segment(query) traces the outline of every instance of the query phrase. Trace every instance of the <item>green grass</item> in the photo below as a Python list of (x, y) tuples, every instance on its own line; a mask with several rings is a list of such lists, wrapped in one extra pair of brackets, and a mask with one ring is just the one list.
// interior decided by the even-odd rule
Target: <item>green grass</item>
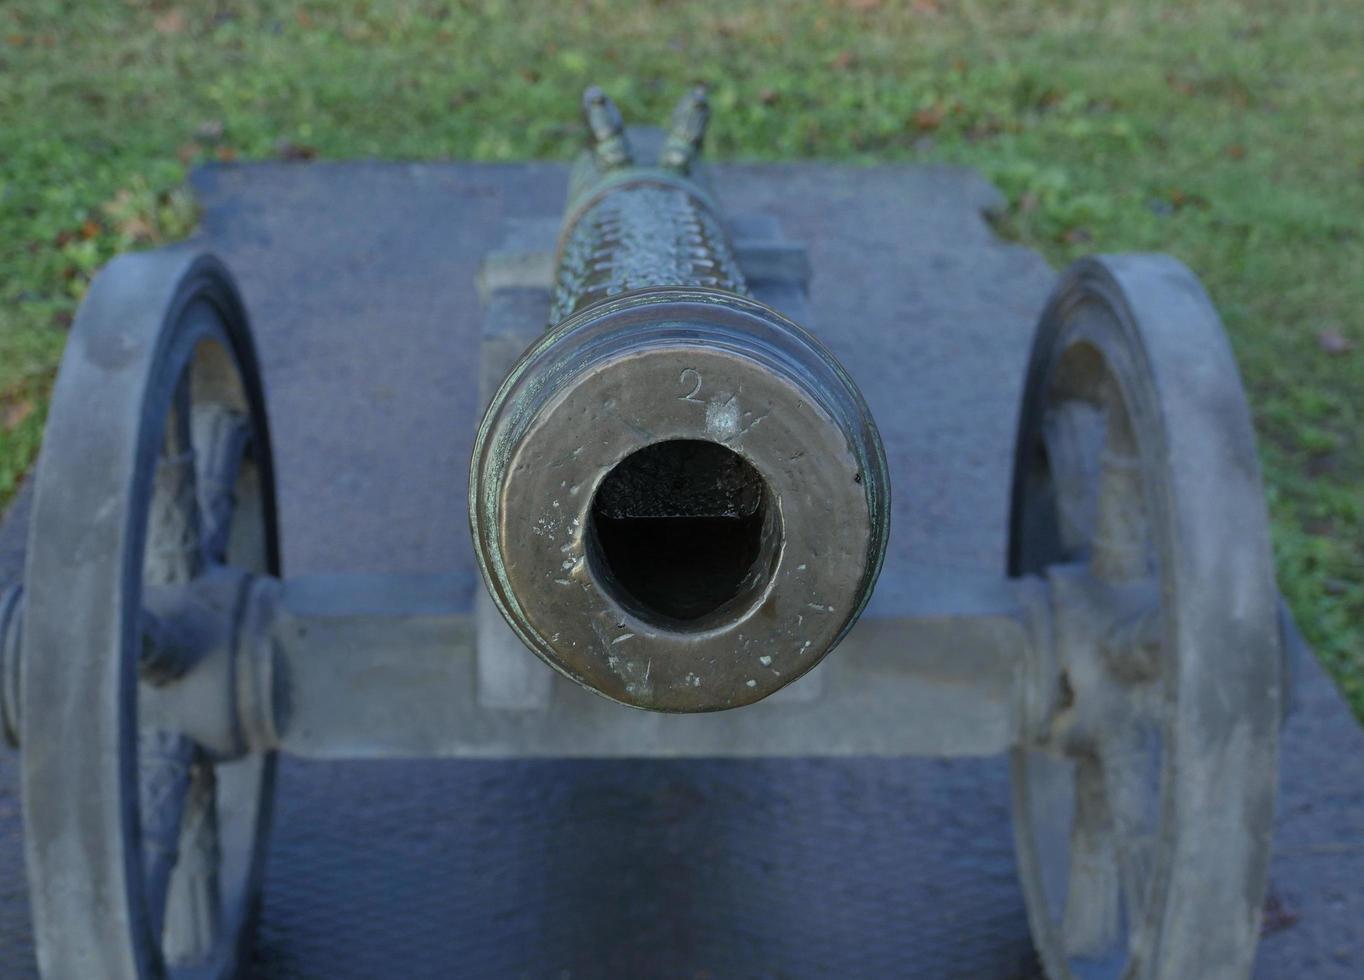
[(1061, 264), (1089, 250), (1159, 249), (1175, 253), (1201, 274), (1222, 311), (1251, 393), (1269, 488), (1280, 582), (1311, 643), (1364, 717), (1364, 69), (1364, 2), (1128, 2), (965, 0), (790, 2), (738, 10), (733, 2), (443, 3), (354, 0), (342, 3), (9, 0), (0, 10), (0, 504), (36, 453), (45, 397), (72, 313), (93, 271), (115, 253), (183, 235), (194, 221), (182, 179), (196, 161), (289, 156), (504, 159), (567, 156), (577, 147), (576, 100), (589, 79), (605, 86), (633, 119), (662, 118), (685, 82), (702, 77), (714, 88), (713, 154), (762, 158), (824, 157), (861, 161), (949, 161), (977, 166), (1001, 186), (1011, 202), (999, 228)]

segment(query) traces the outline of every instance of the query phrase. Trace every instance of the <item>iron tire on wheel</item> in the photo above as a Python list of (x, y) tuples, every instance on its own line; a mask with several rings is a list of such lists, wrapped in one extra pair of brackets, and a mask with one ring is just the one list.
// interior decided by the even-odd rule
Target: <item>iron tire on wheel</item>
[[(274, 757), (261, 753), (232, 760), (208, 758), (183, 735), (139, 729), (139, 708), (146, 696), (144, 592), (233, 565), (238, 576), (280, 573), (271, 450), (260, 373), (243, 305), (227, 269), (211, 257), (179, 249), (119, 257), (97, 276), (76, 318), (55, 389), (37, 474), (26, 574), (22, 681), (22, 772), (27, 859), (38, 961), (43, 975), (55, 977), (223, 977), (238, 972), (255, 917), (273, 786)], [(194, 879), (184, 842), (159, 866), (146, 822), (163, 819), (139, 797), (170, 800), (179, 834), (196, 834)], [(197, 950), (177, 926), (153, 927), (163, 916), (202, 923)], [(180, 548), (193, 559), (177, 574), (175, 556), (148, 555), (150, 538), (153, 549)], [(171, 896), (153, 909), (148, 893)]]
[[(1066, 271), (1041, 317), (1027, 373), (1016, 449), (1009, 540), (1009, 573), (1049, 578), (1058, 601), (1080, 589), (1148, 595), (1147, 607), (1111, 646), (1098, 642), (1059, 658), (1041, 684), (1047, 722), (1012, 757), (1017, 858), (1034, 941), (1051, 978), (1245, 978), (1253, 964), (1266, 879), (1276, 782), (1280, 671), (1275, 589), (1267, 519), (1251, 420), (1233, 357), (1214, 308), (1192, 272), (1167, 255), (1086, 258)], [(1104, 705), (1085, 736), (1065, 733), (1090, 699)]]

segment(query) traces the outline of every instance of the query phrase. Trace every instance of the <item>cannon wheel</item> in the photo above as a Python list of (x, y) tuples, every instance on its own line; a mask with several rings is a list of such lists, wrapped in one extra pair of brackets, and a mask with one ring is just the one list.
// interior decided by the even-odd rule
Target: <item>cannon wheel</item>
[[(1010, 574), (1046, 576), (1053, 584), (1055, 619), (1054, 663), (1041, 671), (1042, 725), (1012, 756), (1016, 848), (1031, 930), (1046, 969), (1052, 978), (1246, 978), (1252, 968), (1266, 878), (1276, 780), (1280, 658), (1268, 524), (1250, 416), (1233, 357), (1216, 312), (1194, 274), (1168, 255), (1133, 255), (1083, 259), (1065, 273), (1041, 317), (1025, 382), (1013, 478), (1009, 552)], [(1125, 597), (1133, 613), (1067, 647), (1066, 595)]]
[(25, 593), (21, 734), (26, 850), (39, 968), (50, 977), (223, 977), (238, 972), (255, 917), (273, 784), (274, 757), (257, 753), (226, 763), (211, 758), (183, 734), (138, 724), (150, 681), (144, 656), (144, 589), (180, 585), (224, 564), (254, 573), (280, 573), (272, 461), (260, 376), (245, 313), (229, 272), (213, 257), (174, 250), (119, 257), (95, 279), (76, 319), (57, 382), (37, 473)]

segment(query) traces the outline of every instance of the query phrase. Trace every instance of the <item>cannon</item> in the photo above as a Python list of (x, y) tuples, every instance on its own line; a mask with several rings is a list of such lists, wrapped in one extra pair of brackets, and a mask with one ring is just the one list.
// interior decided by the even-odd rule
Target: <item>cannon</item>
[(615, 700), (638, 707), (678, 712), (719, 710), (754, 703), (805, 674), (843, 637), (869, 598), (887, 546), (889, 489), (884, 452), (868, 410), (853, 382), (812, 334), (751, 296), (710, 194), (692, 169), (709, 111), (702, 90), (682, 100), (655, 166), (636, 166), (620, 115), (599, 90), (590, 89), (584, 105), (595, 147), (578, 161), (559, 244), (549, 333), (526, 353), (491, 400), (476, 442), (470, 480), (470, 515), (477, 559), (498, 608), (524, 644), (565, 675)]
[(628, 132), (612, 101), (594, 88), (583, 97), (588, 146), (575, 168), (555, 254), (544, 268), (484, 267), (488, 293), (543, 274), (552, 300), (482, 349), (485, 405), (468, 472), (472, 551), (486, 586), (471, 610), (451, 575), (284, 574), (269, 419), (247, 312), (226, 266), (189, 246), (119, 257), (98, 275), (77, 315), (57, 382), (37, 471), (24, 584), (0, 595), (0, 723), (21, 756), (29, 887), (40, 970), (49, 977), (228, 977), (242, 972), (258, 908), (277, 754), (319, 759), (498, 756), (1010, 755), (1017, 861), (1034, 942), (1051, 977), (1246, 977), (1252, 968), (1266, 879), (1283, 683), (1278, 607), (1253, 430), (1234, 360), (1213, 306), (1193, 275), (1171, 257), (1094, 256), (1066, 270), (1040, 315), (1019, 412), (1006, 563), (995, 576), (932, 568), (899, 576), (897, 616), (867, 611), (887, 551), (891, 486), (882, 440), (855, 382), (818, 338), (804, 298), (804, 250), (736, 235), (710, 190), (700, 156), (709, 111), (703, 89), (687, 93), (663, 136)]

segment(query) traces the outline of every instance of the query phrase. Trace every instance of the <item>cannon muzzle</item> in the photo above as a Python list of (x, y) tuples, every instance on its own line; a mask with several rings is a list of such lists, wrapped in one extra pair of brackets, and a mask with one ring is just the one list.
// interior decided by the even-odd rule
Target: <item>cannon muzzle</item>
[(488, 587), (503, 616), (526, 645), (562, 673), (609, 698), (638, 707), (677, 712), (717, 710), (756, 702), (804, 674), (846, 635), (868, 599), (881, 565), (888, 529), (888, 482), (882, 446), (866, 406), (850, 377), (812, 334), (750, 296), (710, 193), (692, 169), (707, 117), (703, 91), (694, 91), (679, 105), (657, 166), (636, 166), (614, 105), (590, 88), (584, 104), (593, 147), (576, 168), (560, 244), (550, 329), (516, 364), (490, 403), (476, 441), (470, 481), (470, 514), (476, 553)]

